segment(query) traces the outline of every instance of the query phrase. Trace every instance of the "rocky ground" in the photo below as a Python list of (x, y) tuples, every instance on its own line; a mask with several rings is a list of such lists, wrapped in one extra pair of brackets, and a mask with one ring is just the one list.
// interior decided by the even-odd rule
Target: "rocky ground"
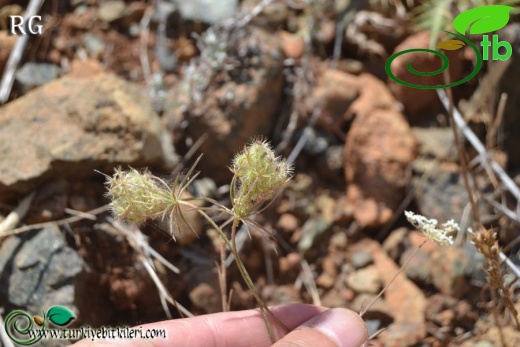
[[(403, 218), (406, 209), (443, 222), (453, 218), (465, 228), (473, 225), (459, 159), (448, 115), (435, 92), (405, 87), (387, 79), (383, 64), (393, 52), (429, 46), (430, 33), (421, 30), (414, 19), (419, 3), (413, 1), (251, 0), (194, 1), (48, 0), (42, 7), (44, 35), (32, 37), (24, 50), (8, 102), (0, 107), (0, 216), (8, 216), (26, 196), (33, 198), (21, 223), (0, 230), (0, 305), (3, 317), (17, 307), (35, 314), (52, 305), (65, 305), (77, 312), (76, 326), (133, 325), (180, 316), (171, 304), (166, 311), (156, 283), (144, 266), (143, 255), (147, 254), (161, 283), (176, 301), (195, 315), (221, 311), (217, 270), (219, 241), (210, 225), (187, 211), (198, 236), (185, 229), (173, 242), (165, 222), (148, 222), (130, 236), (113, 221), (107, 209), (103, 174), (112, 175), (115, 167), (147, 168), (167, 181), (186, 170), (203, 153), (190, 195), (210, 197), (229, 207), (230, 164), (234, 154), (256, 135), (268, 138), (279, 154), (295, 161), (295, 175), (269, 209), (256, 216), (254, 220), (274, 234), (274, 242), (267, 242), (260, 233), (242, 231), (241, 245), (245, 264), (265, 300), (271, 305), (302, 302), (360, 310), (378, 294), (425, 238)], [(427, 243), (364, 317), (370, 334), (385, 329), (369, 342), (371, 346), (520, 346), (520, 333), (502, 302), (492, 302), (483, 259), (463, 231), (452, 247)], [(520, 168), (518, 105), (520, 25), (514, 17), (500, 33), (514, 47), (510, 65), (487, 61), (477, 78), (453, 89), (455, 104), (485, 145), (490, 156), (514, 179)], [(474, 191), (478, 192), (481, 224), (496, 231), (503, 253), (515, 264), (519, 264), (518, 222), (498, 207), (505, 206), (515, 212), (516, 200), (475, 161), (470, 163)], [(0, 72), (7, 71), (6, 62), (19, 38), (7, 34), (4, 18), (24, 11), (28, 2), (0, 0)], [(233, 289), (231, 307), (234, 311), (256, 306), (233, 263), (228, 264), (228, 288)], [(473, 66), (474, 54), (468, 49), (449, 52), (451, 77), (467, 76)], [(436, 70), (436, 61), (418, 54), (414, 59), (418, 71)], [(503, 274), (517, 304), (517, 280), (504, 265)], [(393, 72), (403, 77), (408, 60), (396, 60)], [(149, 246), (180, 270), (176, 274), (159, 257), (149, 256)], [(463, 144), (470, 161), (476, 154), (469, 143)], [(11, 228), (44, 223), (32, 228)]]

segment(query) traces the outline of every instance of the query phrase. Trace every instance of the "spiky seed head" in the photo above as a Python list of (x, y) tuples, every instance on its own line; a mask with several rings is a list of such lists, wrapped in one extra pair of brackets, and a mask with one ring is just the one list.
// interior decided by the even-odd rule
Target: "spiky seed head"
[(109, 176), (106, 182), (107, 188), (107, 196), (111, 201), (111, 205), (113, 213), (116, 218), (139, 224), (150, 218), (155, 218), (161, 216), (165, 211), (169, 210), (172, 203), (172, 197), (168, 194), (151, 173), (147, 171), (141, 172), (134, 169), (124, 171), (119, 167), (111, 178)]
[(250, 143), (239, 153), (234, 158), (231, 169), (234, 174), (231, 189), (231, 198), (233, 205), (233, 212), (240, 218), (245, 218), (254, 212), (259, 206), (273, 198), (284, 184), (288, 181), (292, 173), (292, 166), (286, 160), (276, 156), (269, 143), (265, 140), (259, 139), (255, 139)]

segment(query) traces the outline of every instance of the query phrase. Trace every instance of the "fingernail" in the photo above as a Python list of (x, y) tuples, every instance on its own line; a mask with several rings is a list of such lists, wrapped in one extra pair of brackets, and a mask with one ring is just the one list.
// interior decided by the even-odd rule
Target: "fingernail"
[(298, 329), (307, 328), (317, 329), (334, 341), (335, 341), (338, 346), (347, 347), (362, 347), (367, 340), (367, 331), (364, 323), (358, 315), (352, 311), (340, 308), (333, 308), (322, 313), (303, 323)]

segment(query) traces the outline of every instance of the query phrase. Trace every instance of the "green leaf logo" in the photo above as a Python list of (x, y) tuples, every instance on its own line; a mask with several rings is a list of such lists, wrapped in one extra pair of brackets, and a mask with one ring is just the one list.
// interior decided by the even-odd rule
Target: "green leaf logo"
[(469, 27), (469, 34), (483, 34), (499, 30), (509, 23), (510, 13), (513, 7), (501, 5), (490, 5), (479, 7), (460, 13), (453, 21), (454, 28), (460, 33), (464, 35)]
[(465, 46), (465, 44), (463, 41), (457, 40), (446, 40), (448, 41), (444, 41), (438, 44), (436, 48), (438, 49), (451, 50), (449, 51), (457, 50)]
[(47, 312), (46, 316), (50, 321), (56, 325), (60, 326), (64, 326), (71, 322), (72, 320), (76, 318), (74, 312), (72, 312), (69, 308), (62, 306), (61, 306), (55, 305), (57, 306), (52, 306)]

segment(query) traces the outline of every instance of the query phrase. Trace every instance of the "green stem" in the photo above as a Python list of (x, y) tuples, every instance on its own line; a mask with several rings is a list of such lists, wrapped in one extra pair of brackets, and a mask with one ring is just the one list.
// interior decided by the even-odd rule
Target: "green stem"
[(277, 324), (287, 333), (290, 331), (274, 314), (267, 306), (258, 294), (256, 288), (247, 271), (241, 259), (238, 254), (235, 243), (235, 239), (236, 229), (240, 220), (236, 217), (233, 221), (232, 230), (232, 242), (223, 231), (204, 211), (197, 209), (197, 210), (217, 231), (230, 249), (235, 259), (238, 268), (247, 286), (251, 291), (259, 306), (270, 337), (273, 343), (275, 342), (274, 334), (266, 313), (268, 313), (275, 322)]

